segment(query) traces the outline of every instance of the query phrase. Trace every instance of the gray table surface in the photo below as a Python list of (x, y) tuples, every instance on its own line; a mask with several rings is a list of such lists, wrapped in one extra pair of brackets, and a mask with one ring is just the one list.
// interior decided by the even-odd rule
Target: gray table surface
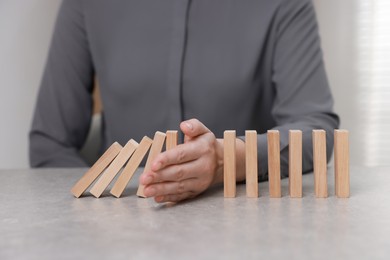
[(261, 196), (256, 199), (245, 197), (245, 184), (240, 184), (237, 189), (237, 198), (224, 199), (222, 187), (214, 188), (198, 198), (184, 203), (159, 205), (151, 199), (142, 199), (135, 196), (138, 178), (133, 178), (121, 199), (113, 198), (106, 190), (102, 198), (97, 199), (88, 194), (78, 199), (74, 198), (70, 192), (71, 187), (84, 173), (86, 169), (0, 170), (0, 259), (69, 259), (73, 258), (100, 259), (257, 259), (264, 257), (271, 259), (390, 259), (390, 167), (374, 168), (351, 167), (351, 199), (338, 199), (333, 194), (333, 170), (329, 169), (328, 176), (330, 197), (326, 199), (315, 199), (313, 192), (313, 174), (305, 175), (303, 179), (304, 198), (300, 199), (289, 198), (287, 194), (288, 179), (282, 181), (282, 199), (272, 199), (268, 198), (268, 183), (259, 183)]

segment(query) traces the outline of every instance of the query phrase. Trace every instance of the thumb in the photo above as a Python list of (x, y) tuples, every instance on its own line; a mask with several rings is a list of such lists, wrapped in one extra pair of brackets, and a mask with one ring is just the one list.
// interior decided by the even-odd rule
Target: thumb
[(180, 128), (186, 137), (193, 138), (206, 133), (209, 133), (210, 131), (206, 126), (197, 119), (191, 119), (189, 120), (184, 121), (180, 124)]

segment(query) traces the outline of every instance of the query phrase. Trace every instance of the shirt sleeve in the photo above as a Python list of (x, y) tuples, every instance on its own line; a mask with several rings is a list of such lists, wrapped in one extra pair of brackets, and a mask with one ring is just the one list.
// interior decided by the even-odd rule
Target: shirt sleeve
[(44, 73), (41, 83), (29, 136), (30, 144), (29, 150), (31, 167), (83, 167), (87, 165), (79, 155), (79, 151), (86, 139), (91, 121), (92, 105), (93, 69), (84, 22), (82, 10), (82, 1), (76, 0), (64, 0), (59, 11)]
[[(325, 129), (327, 136), (327, 160), (331, 157), (333, 149), (333, 130), (339, 126), (339, 118), (333, 111), (333, 101), (324, 66), (317, 23), (314, 9), (310, 0), (283, 1), (277, 14), (274, 43), (272, 84), (276, 96), (272, 108), (272, 115), (276, 123), (274, 129), (280, 131), (281, 165), (281, 171), (282, 177), (288, 177), (288, 156), (289, 130), (301, 130), (303, 135), (303, 146), (302, 154), (303, 162), (302, 167), (303, 173), (313, 170), (312, 129)], [(262, 134), (258, 136), (259, 156), (259, 174), (260, 180), (267, 179), (268, 166), (267, 161), (267, 139), (266, 134)]]

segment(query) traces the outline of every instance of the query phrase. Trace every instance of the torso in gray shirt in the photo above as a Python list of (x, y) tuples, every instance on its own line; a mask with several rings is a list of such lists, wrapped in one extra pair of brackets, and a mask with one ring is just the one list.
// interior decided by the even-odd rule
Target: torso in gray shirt
[[(196, 117), (220, 138), (226, 129), (235, 129), (238, 135), (243, 135), (246, 129), (258, 130), (260, 170), (266, 173), (266, 130), (273, 128), (281, 131), (282, 169), (286, 169), (286, 161), (289, 129), (301, 129), (304, 133), (304, 170), (311, 170), (311, 129), (321, 128), (331, 132), (338, 124), (338, 117), (332, 111), (333, 102), (324, 69), (315, 15), (311, 2), (307, 0), (163, 0), (65, 0), (60, 10), (37, 104), (31, 135), (31, 162), (33, 166), (83, 166), (77, 151), (83, 144), (89, 128), (91, 113), (91, 94), (94, 75), (99, 79), (103, 104), (104, 148), (116, 141), (124, 144), (131, 138), (139, 141), (145, 135), (152, 137), (156, 130), (177, 129), (182, 120)], [(328, 137), (330, 152), (332, 136), (329, 132)]]

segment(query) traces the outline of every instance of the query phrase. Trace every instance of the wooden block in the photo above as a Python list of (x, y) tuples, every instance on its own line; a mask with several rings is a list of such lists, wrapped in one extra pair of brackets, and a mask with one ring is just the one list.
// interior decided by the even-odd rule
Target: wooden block
[(313, 130), (312, 134), (313, 144), (313, 161), (314, 171), (315, 193), (316, 198), (324, 198), (328, 197), (327, 184), (327, 169), (326, 146), (326, 132), (323, 130)]
[(295, 198), (302, 198), (302, 131), (298, 130), (290, 130), (289, 133), (289, 189), (290, 197)]
[(118, 173), (126, 163), (137, 148), (138, 147), (138, 143), (132, 139), (131, 138), (124, 147), (100, 178), (97, 181), (91, 189), (90, 192), (93, 195), (97, 198), (99, 198), (104, 191), (112, 181)]
[[(152, 163), (158, 154), (161, 153), (164, 143), (166, 136), (166, 134), (159, 131), (155, 133), (152, 145), (150, 151), (144, 170), (144, 172), (150, 171)], [(140, 183), (137, 192), (137, 196), (141, 197), (145, 197), (144, 192), (144, 190), (145, 186), (141, 184)]]
[(224, 132), (224, 197), (229, 198), (234, 198), (236, 195), (236, 131), (232, 130), (228, 130)]
[(281, 198), (281, 185), (280, 162), (280, 136), (278, 130), (267, 130), (268, 156), (268, 167), (269, 189), (269, 194), (271, 198)]
[(96, 179), (108, 166), (115, 158), (119, 153), (121, 151), (122, 147), (119, 143), (115, 142), (109, 147), (106, 151), (94, 164), (84, 175), (73, 187), (70, 192), (77, 198), (79, 198), (82, 194)]
[(178, 140), (178, 131), (174, 130), (170, 130), (166, 132), (166, 150), (169, 150), (177, 146)]
[(138, 147), (135, 151), (133, 155), (130, 159), (125, 168), (119, 176), (111, 190), (110, 193), (114, 196), (118, 198), (120, 197), (134, 173), (139, 166), (142, 160), (146, 154), (150, 147), (152, 143), (152, 140), (146, 136), (141, 140), (141, 141)]
[(336, 188), (335, 192), (337, 197), (342, 198), (348, 198), (350, 195), (350, 184), (349, 161), (349, 132), (346, 130), (335, 130), (334, 135), (334, 145), (335, 167), (335, 188)]
[(257, 132), (254, 130), (247, 130), (245, 133), (245, 147), (246, 169), (246, 189), (247, 197), (257, 198), (259, 196), (258, 187), (258, 160), (257, 155), (258, 151), (257, 146)]

